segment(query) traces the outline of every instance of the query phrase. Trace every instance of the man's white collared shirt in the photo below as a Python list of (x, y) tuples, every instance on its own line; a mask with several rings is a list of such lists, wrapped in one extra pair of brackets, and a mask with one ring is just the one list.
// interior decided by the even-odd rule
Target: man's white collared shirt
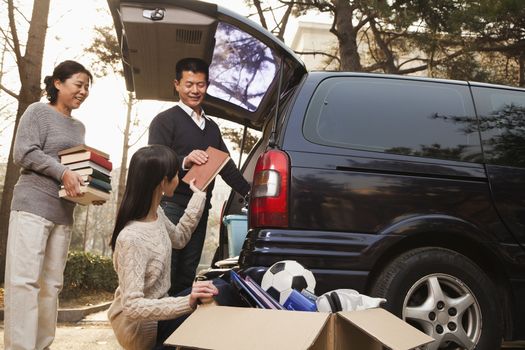
[(179, 101), (179, 105), (181, 109), (188, 114), (191, 118), (201, 130), (204, 130), (205, 124), (205, 119), (207, 118), (202, 108), (201, 107), (201, 112), (200, 116), (190, 107), (186, 105), (181, 101)]

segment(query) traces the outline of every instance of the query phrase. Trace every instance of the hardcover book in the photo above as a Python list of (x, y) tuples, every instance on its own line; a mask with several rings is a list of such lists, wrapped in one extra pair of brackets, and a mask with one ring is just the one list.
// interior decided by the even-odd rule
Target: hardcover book
[[(98, 190), (108, 193), (112, 190), (111, 184), (107, 182), (96, 179), (88, 176), (88, 180), (84, 180), (84, 182), (83, 186), (87, 186), (92, 187)], [(61, 184), (60, 189), (64, 189), (64, 188), (63, 184), (62, 186)]]
[(110, 192), (112, 189), (111, 184), (107, 182), (95, 178), (89, 177), (88, 181), (86, 182), (85, 183), (85, 184), (96, 188), (102, 190), (106, 192)]
[(66, 192), (63, 188), (59, 190), (59, 197), (63, 198), (70, 201), (77, 203), (81, 205), (88, 205), (95, 201), (108, 201), (110, 196), (109, 193), (97, 189), (90, 186), (81, 186), (82, 195), (77, 197), (71, 197), (67, 196)]
[(182, 181), (189, 184), (192, 179), (195, 178), (195, 185), (199, 190), (204, 191), (208, 185), (212, 182), (215, 177), (226, 164), (230, 158), (228, 153), (222, 151), (210, 146), (204, 151), (208, 154), (208, 158), (207, 162), (201, 165), (193, 165), (183, 178)]
[(83, 161), (69, 164), (65, 165), (72, 170), (74, 170), (78, 172), (77, 169), (88, 168), (92, 168), (103, 174), (107, 176), (110, 176), (110, 170), (107, 169), (93, 162), (88, 160), (89, 161)]
[(105, 182), (109, 183), (111, 182), (110, 177), (109, 175), (104, 174), (99, 171), (89, 167), (85, 168), (77, 169), (73, 170), (83, 177), (83, 181), (89, 181), (90, 176), (91, 177), (99, 179)]
[(59, 151), (58, 154), (59, 156), (87, 151), (90, 151), (98, 154), (103, 157), (107, 159), (109, 159), (109, 155), (106, 153), (95, 148), (88, 146), (84, 144), (82, 144), (70, 148)]
[(249, 304), (253, 307), (256, 307), (266, 309), (284, 310), (284, 307), (276, 301), (263, 289), (254, 281), (248, 276), (245, 279), (240, 276), (232, 269), (230, 272), (230, 277), (231, 281), (235, 287), (239, 290), (240, 296)]
[(260, 299), (256, 297), (251, 288), (247, 287), (245, 282), (235, 271), (231, 270), (230, 273), (230, 280), (234, 287), (236, 287), (239, 292), (239, 296), (250, 306), (264, 309), (268, 308)]
[(111, 171), (112, 169), (112, 163), (106, 158), (95, 152), (91, 151), (82, 152), (67, 154), (61, 156), (61, 163), (66, 165), (69, 164), (82, 161), (90, 160), (98, 164)]

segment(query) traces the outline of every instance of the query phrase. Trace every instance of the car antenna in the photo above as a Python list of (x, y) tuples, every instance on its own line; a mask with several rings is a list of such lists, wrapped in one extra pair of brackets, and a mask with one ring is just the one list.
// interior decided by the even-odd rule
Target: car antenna
[(280, 99), (283, 77), (284, 68), (285, 60), (283, 55), (281, 58), (281, 65), (279, 71), (279, 77), (277, 95), (277, 99), (275, 109), (275, 113), (274, 122), (272, 128), (272, 129), (269, 140), (269, 147), (274, 148), (276, 147), (277, 137), (277, 133), (276, 131), (278, 123), (278, 119), (280, 103)]

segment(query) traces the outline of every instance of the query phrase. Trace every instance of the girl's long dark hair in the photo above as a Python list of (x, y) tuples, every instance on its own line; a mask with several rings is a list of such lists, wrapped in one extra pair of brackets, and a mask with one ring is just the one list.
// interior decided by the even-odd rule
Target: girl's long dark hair
[(146, 217), (150, 209), (154, 192), (157, 187), (165, 177), (170, 181), (176, 176), (179, 168), (179, 161), (175, 151), (166, 146), (160, 145), (150, 145), (139, 149), (132, 157), (130, 163), (125, 191), (118, 212), (114, 229), (111, 240), (111, 247), (114, 251), (117, 238), (122, 229), (132, 220), (138, 220)]

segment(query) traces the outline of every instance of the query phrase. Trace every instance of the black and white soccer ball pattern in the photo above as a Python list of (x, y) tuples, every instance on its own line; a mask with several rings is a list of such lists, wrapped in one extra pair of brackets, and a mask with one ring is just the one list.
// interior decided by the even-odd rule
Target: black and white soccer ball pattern
[(314, 294), (316, 282), (313, 273), (305, 268), (295, 260), (284, 260), (274, 264), (264, 273), (261, 283), (261, 287), (265, 290), (276, 300), (281, 304), (285, 304), (284, 303), (292, 291), (293, 288), (299, 292), (305, 289)]

